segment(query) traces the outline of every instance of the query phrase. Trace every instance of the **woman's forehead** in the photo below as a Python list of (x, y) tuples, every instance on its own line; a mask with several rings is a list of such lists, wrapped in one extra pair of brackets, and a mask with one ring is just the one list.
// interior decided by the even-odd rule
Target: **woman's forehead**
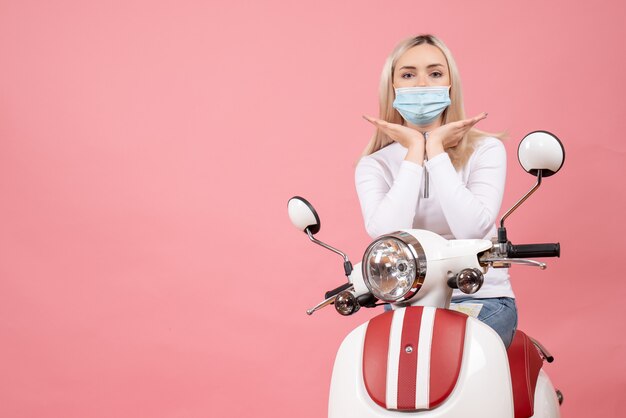
[(421, 67), (425, 67), (438, 64), (447, 67), (447, 61), (442, 51), (436, 46), (428, 44), (422, 44), (410, 48), (401, 55), (396, 63), (396, 68), (400, 68), (404, 66)]

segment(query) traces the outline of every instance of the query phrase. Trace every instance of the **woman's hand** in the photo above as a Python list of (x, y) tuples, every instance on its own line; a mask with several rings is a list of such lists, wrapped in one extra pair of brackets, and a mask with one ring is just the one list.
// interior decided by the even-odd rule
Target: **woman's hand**
[(456, 147), (468, 131), (476, 124), (487, 117), (487, 113), (484, 112), (475, 117), (446, 124), (439, 127), (429, 132), (427, 141), (426, 142), (426, 152), (429, 159), (441, 153), (445, 152), (445, 149)]
[(392, 123), (379, 119), (364, 115), (363, 117), (383, 132), (390, 138), (409, 150), (405, 159), (421, 165), (423, 164), (425, 140), (423, 134), (415, 129), (403, 125)]

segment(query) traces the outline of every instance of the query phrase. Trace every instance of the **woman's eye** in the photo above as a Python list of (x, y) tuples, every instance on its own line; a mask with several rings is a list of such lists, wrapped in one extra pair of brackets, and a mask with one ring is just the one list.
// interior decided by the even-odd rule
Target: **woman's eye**
[(436, 72), (431, 73), (431, 76), (435, 78), (439, 78), (443, 76), (444, 75), (440, 72), (436, 71)]
[(401, 75), (401, 78), (408, 79), (413, 77), (414, 75), (411, 73), (405, 73)]

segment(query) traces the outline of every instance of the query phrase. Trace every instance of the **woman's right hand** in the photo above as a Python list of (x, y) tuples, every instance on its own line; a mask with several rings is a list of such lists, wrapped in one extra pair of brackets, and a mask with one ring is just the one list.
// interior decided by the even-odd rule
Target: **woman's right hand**
[(425, 141), (423, 134), (415, 129), (402, 125), (388, 122), (384, 120), (364, 115), (363, 118), (371, 123), (383, 132), (390, 138), (409, 150), (405, 159), (421, 165), (423, 164)]

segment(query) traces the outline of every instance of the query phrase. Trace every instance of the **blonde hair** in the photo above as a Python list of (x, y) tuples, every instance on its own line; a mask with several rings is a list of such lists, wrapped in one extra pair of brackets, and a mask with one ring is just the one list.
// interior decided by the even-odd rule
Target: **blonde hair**
[[(393, 85), (393, 79), (395, 66), (399, 58), (412, 47), (423, 44), (433, 45), (440, 49), (447, 61), (451, 83), (450, 94), (451, 105), (443, 113), (443, 124), (462, 120), (466, 118), (463, 106), (461, 83), (457, 66), (449, 50), (442, 41), (432, 35), (426, 34), (406, 39), (399, 43), (386, 60), (381, 75), (379, 90), (379, 118), (391, 123), (404, 124), (403, 118), (392, 105), (395, 98), (395, 93)], [(488, 133), (472, 127), (456, 147), (445, 149), (457, 171), (464, 166), (473, 152), (475, 143), (481, 138), (491, 136), (501, 139), (506, 135), (502, 133)], [(363, 156), (369, 155), (395, 142), (378, 128), (364, 151)]]

